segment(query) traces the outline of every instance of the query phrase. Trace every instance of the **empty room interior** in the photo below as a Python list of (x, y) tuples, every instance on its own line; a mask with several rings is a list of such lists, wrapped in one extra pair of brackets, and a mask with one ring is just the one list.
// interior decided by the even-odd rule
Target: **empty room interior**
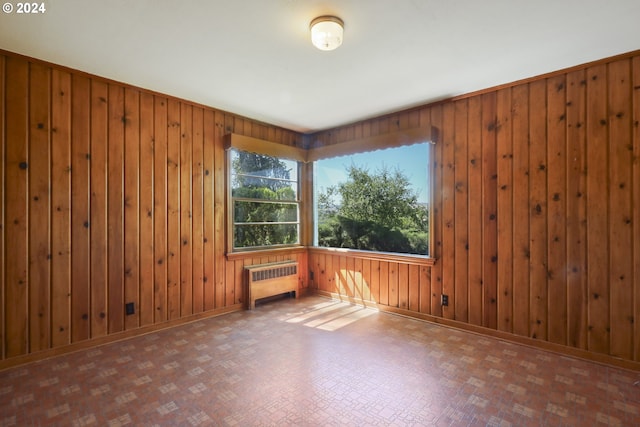
[(0, 15), (0, 426), (392, 425), (397, 426), (640, 426), (640, 25), (638, 0), (595, 1), (275, 0), (114, 1), (74, 0), (23, 3), (7, 0)]

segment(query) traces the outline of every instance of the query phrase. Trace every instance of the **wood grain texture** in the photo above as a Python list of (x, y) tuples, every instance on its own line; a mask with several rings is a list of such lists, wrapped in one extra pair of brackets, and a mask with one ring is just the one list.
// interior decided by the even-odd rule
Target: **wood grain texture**
[(51, 216), (52, 261), (51, 268), (51, 311), (52, 347), (67, 345), (71, 342), (71, 204), (71, 116), (72, 95), (71, 90), (71, 74), (53, 69), (52, 78), (52, 133), (51, 200), (52, 211)]
[(566, 160), (567, 186), (566, 195), (567, 275), (567, 318), (568, 322), (567, 333), (568, 345), (582, 349), (587, 349), (587, 305), (588, 301), (586, 251), (587, 247), (586, 228), (587, 221), (586, 214), (586, 177), (587, 173), (586, 156), (586, 78), (584, 69), (567, 74), (567, 111), (566, 115), (567, 125), (567, 151)]
[(7, 190), (4, 201), (6, 258), (5, 259), (5, 286), (4, 290), (6, 323), (5, 328), (6, 357), (25, 354), (29, 351), (28, 332), (28, 247), (28, 172), (29, 148), (28, 93), (29, 84), (28, 75), (28, 64), (8, 57), (5, 67), (6, 80), (11, 83), (6, 85), (5, 139), (5, 185)]
[(140, 202), (139, 193), (140, 171), (139, 165), (140, 159), (140, 125), (139, 92), (133, 89), (125, 88), (124, 99), (124, 109), (122, 120), (124, 127), (124, 176), (123, 201), (124, 221), (123, 226), (124, 254), (124, 305), (133, 304), (134, 314), (125, 313), (124, 320), (124, 326), (126, 330), (138, 328), (140, 324), (140, 304), (139, 293), (140, 273), (139, 269), (140, 249), (140, 236), (139, 232), (140, 218)]
[(630, 360), (633, 356), (633, 280), (632, 201), (632, 163), (633, 145), (631, 139), (631, 60), (625, 59), (608, 64), (608, 82), (609, 158), (609, 222), (608, 226), (609, 244), (609, 261), (610, 325), (616, 325), (610, 332), (610, 355)]
[(529, 112), (529, 133), (530, 137), (529, 168), (529, 211), (530, 233), (530, 292), (529, 296), (530, 314), (530, 337), (546, 341), (547, 337), (548, 318), (547, 277), (548, 272), (547, 235), (547, 200), (546, 196), (548, 171), (546, 150), (547, 144), (546, 133), (547, 121), (546, 81), (542, 80), (530, 83)]
[(547, 211), (547, 277), (548, 299), (548, 341), (560, 344), (566, 344), (567, 338), (567, 264), (566, 221), (567, 191), (566, 168), (566, 134), (567, 130), (566, 103), (566, 76), (562, 75), (550, 79), (547, 83), (547, 183), (546, 195)]
[[(292, 257), (315, 274), (312, 288), (410, 313), (449, 318), (537, 340), (546, 344), (629, 360), (640, 361), (640, 257), (640, 130), (640, 53), (594, 63), (504, 87), (304, 136), (245, 118), (3, 52), (0, 59), (0, 193), (3, 206), (0, 231), (0, 367), (4, 361), (104, 340), (234, 307), (243, 300), (240, 266)], [(232, 132), (293, 147), (316, 147), (378, 137), (421, 127), (430, 134), (433, 125), (437, 139), (430, 162), (433, 168), (433, 266), (396, 257), (381, 258), (301, 250), (293, 253), (270, 252), (227, 259), (225, 134)], [(451, 305), (443, 311), (439, 301), (441, 293), (449, 291)], [(125, 317), (124, 304), (132, 298), (137, 314)], [(298, 280), (311, 282), (303, 271)]]
[(455, 165), (454, 176), (454, 222), (455, 226), (454, 233), (455, 243), (451, 246), (456, 256), (450, 261), (456, 263), (453, 267), (455, 272), (454, 283), (454, 289), (455, 299), (454, 304), (455, 314), (454, 319), (467, 322), (469, 317), (469, 277), (468, 273), (469, 263), (469, 233), (467, 221), (468, 217), (469, 196), (468, 187), (468, 104), (468, 100), (462, 100), (455, 103), (455, 114), (454, 157), (453, 161)]
[(602, 64), (586, 69), (587, 99), (587, 165), (588, 169), (587, 180), (587, 255), (588, 305), (588, 349), (595, 352), (608, 354), (609, 350), (610, 329), (609, 314), (609, 271), (608, 264), (609, 242), (607, 229), (608, 225), (608, 123), (606, 98), (607, 66)]
[(139, 295), (139, 320), (140, 326), (150, 325), (154, 323), (154, 215), (154, 150), (155, 140), (154, 135), (155, 131), (154, 116), (154, 99), (150, 94), (140, 93), (140, 118), (139, 173)]
[(633, 142), (633, 167), (632, 188), (633, 192), (632, 196), (634, 205), (633, 212), (633, 240), (634, 244), (633, 249), (634, 258), (633, 262), (634, 268), (633, 274), (634, 310), (634, 361), (640, 361), (640, 57), (636, 57), (632, 59), (632, 85), (633, 89), (632, 102), (633, 118), (632, 116), (633, 132), (632, 136)]
[[(6, 329), (5, 322), (6, 314), (4, 294), (6, 290), (5, 270), (5, 232), (6, 224), (4, 210), (0, 214), (0, 361), (6, 358), (5, 348), (6, 350)], [(4, 120), (0, 120), (0, 200), (5, 204), (5, 166), (6, 158), (5, 154), (6, 148), (6, 129)], [(5, 117), (6, 89), (6, 72), (5, 68), (6, 60), (5, 56), (0, 55), (0, 117)]]
[(497, 118), (497, 93), (489, 93), (482, 95), (482, 186), (482, 209), (483, 227), (482, 248), (483, 270), (482, 274), (483, 292), (483, 326), (496, 330), (497, 324), (497, 265), (498, 261), (497, 244), (497, 166), (496, 141), (498, 125)]
[(37, 64), (30, 64), (30, 74), (29, 103), (30, 107), (29, 128), (29, 241), (29, 335), (30, 351), (35, 352), (49, 348), (50, 344), (50, 235), (50, 211), (51, 213), (49, 186), (50, 181), (51, 147), (50, 117), (51, 69)]
[[(513, 210), (513, 156), (512, 113), (512, 95), (511, 88), (506, 88), (497, 92), (496, 118), (497, 186), (497, 254), (513, 254), (513, 223), (514, 219)], [(497, 329), (506, 332), (513, 332), (513, 256), (504, 256), (497, 259)]]
[(455, 124), (455, 105), (449, 102), (442, 108), (442, 125), (443, 133), (447, 137), (441, 142), (442, 158), (442, 179), (441, 204), (440, 210), (441, 214), (442, 230), (440, 236), (441, 247), (442, 283), (442, 295), (448, 295), (450, 305), (441, 307), (443, 317), (453, 320), (456, 316), (457, 299), (455, 283), (456, 272), (455, 263), (456, 259), (455, 254), (455, 230), (456, 226), (455, 217), (455, 212), (457, 208), (455, 204), (455, 170), (456, 166), (455, 159), (455, 143), (456, 139)]
[(155, 97), (154, 102), (154, 155), (153, 159), (154, 175), (154, 197), (154, 279), (154, 323), (163, 322), (168, 319), (168, 307), (167, 303), (168, 293), (168, 282), (167, 267), (168, 263), (167, 230), (168, 207), (167, 202), (167, 171), (169, 166), (167, 156), (168, 138), (167, 107), (169, 100)]
[(513, 332), (518, 335), (529, 336), (530, 332), (529, 315), (530, 309), (529, 305), (530, 285), (529, 269), (530, 265), (529, 180), (529, 85), (523, 85), (512, 89), (512, 116), (513, 178), (512, 184), (513, 188), (513, 286), (512, 290), (513, 300)]
[(89, 339), (91, 322), (89, 318), (90, 310), (91, 277), (90, 270), (90, 188), (90, 120), (90, 82), (88, 78), (73, 76), (71, 92), (72, 99), (71, 134), (71, 240), (71, 341), (75, 342)]
[(108, 323), (108, 334), (124, 331), (124, 241), (123, 237), (124, 195), (123, 191), (124, 173), (124, 88), (110, 83), (108, 90), (108, 155), (107, 159), (108, 171), (108, 196), (107, 203), (108, 233), (107, 237), (108, 251), (108, 305), (107, 309)]
[[(430, 315), (448, 318), (448, 310), (455, 311), (455, 319), (541, 341), (629, 360), (640, 359), (639, 329), (640, 306), (639, 235), (639, 158), (640, 62), (638, 52), (471, 95), (416, 109), (418, 118), (427, 117), (439, 134), (434, 155), (434, 246), (432, 254), (439, 260), (431, 270)], [(351, 137), (376, 137), (406, 123), (401, 112), (317, 133), (305, 138), (313, 146), (348, 143)], [(394, 288), (388, 272), (393, 262), (381, 260), (378, 304), (395, 308), (388, 290)], [(439, 294), (453, 292), (452, 307), (439, 307)]]
[[(0, 57), (0, 197), (3, 203), (0, 230), (0, 369), (5, 360), (62, 352), (93, 341), (101, 343), (168, 323), (238, 308), (243, 297), (242, 284), (236, 273), (245, 260), (233, 262), (227, 285), (226, 263), (225, 196), (226, 192), (224, 134), (234, 130), (225, 126), (236, 122), (241, 135), (271, 139), (273, 143), (300, 146), (300, 135), (237, 116), (74, 71), (3, 53)], [(295, 258), (306, 269), (306, 254), (295, 254)], [(125, 303), (133, 303), (135, 314), (125, 315)], [(298, 279), (302, 284), (308, 277), (303, 271)], [(259, 259), (283, 258), (261, 255)]]
[(92, 338), (101, 337), (108, 334), (108, 230), (108, 164), (108, 87), (105, 83), (92, 81), (91, 86), (91, 102), (90, 169), (90, 231), (91, 295), (90, 310), (91, 334)]

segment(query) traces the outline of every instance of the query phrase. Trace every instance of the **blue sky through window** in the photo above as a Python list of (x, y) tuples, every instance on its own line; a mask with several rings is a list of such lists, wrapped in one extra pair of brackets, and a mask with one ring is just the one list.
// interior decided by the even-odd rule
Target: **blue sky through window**
[(352, 163), (360, 167), (366, 167), (370, 172), (374, 172), (386, 166), (390, 170), (398, 169), (412, 182), (414, 190), (418, 192), (418, 202), (423, 203), (429, 202), (429, 186), (428, 182), (429, 158), (429, 143), (421, 143), (408, 146), (397, 147), (369, 152), (331, 158), (317, 161), (315, 169), (315, 175), (316, 191), (323, 191), (330, 186), (334, 186), (347, 180), (347, 169)]

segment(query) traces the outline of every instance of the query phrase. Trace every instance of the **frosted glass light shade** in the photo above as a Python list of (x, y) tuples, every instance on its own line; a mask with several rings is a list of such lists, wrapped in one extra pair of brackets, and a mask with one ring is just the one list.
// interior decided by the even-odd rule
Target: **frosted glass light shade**
[(313, 20), (310, 25), (312, 42), (318, 49), (326, 51), (334, 50), (342, 44), (343, 36), (343, 26), (344, 24), (342, 20), (333, 16), (321, 16)]

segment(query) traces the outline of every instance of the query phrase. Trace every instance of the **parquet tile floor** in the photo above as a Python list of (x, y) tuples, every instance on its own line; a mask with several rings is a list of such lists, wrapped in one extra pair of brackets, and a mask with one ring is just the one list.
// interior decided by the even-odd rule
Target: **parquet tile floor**
[(233, 313), (62, 356), (0, 372), (0, 426), (315, 426), (640, 426), (640, 400), (639, 373), (570, 358), (445, 327), (317, 297), (281, 300), (259, 305), (256, 310)]

